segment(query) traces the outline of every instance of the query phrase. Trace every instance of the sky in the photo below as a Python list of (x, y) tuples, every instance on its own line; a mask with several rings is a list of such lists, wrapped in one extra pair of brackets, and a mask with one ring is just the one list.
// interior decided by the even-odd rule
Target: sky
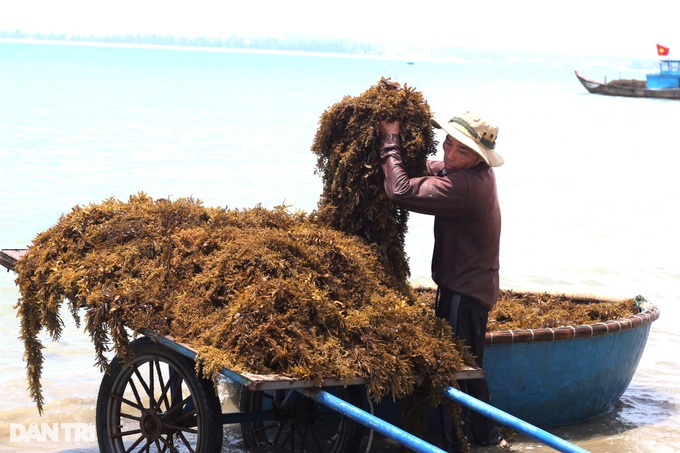
[(113, 34), (157, 34), (195, 36), (276, 36), (289, 33), (305, 33), (356, 40), (389, 43), (399, 46), (407, 45), (515, 49), (590, 55), (615, 55), (638, 57), (656, 57), (656, 44), (661, 44), (680, 54), (680, 32), (676, 22), (679, 6), (676, 0), (652, 0), (630, 7), (630, 2), (621, 1), (573, 0), (552, 1), (530, 0), (495, 0), (455, 1), (431, 0), (395, 1), (347, 0), (328, 2), (316, 0), (132, 0), (0, 0), (0, 29), (13, 31), (74, 33), (100, 35)]

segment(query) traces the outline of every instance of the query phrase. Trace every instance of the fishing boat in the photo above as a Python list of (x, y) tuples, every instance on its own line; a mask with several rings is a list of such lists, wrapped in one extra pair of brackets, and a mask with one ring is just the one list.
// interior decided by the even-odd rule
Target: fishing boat
[[(485, 339), (484, 366), (492, 404), (496, 407), (530, 423), (543, 427), (548, 427), (577, 423), (610, 412), (629, 385), (645, 348), (651, 325), (659, 316), (659, 309), (638, 295), (635, 299), (638, 313), (627, 318), (602, 322), (588, 325), (507, 331), (488, 332)], [(576, 295), (569, 297), (580, 304), (605, 299)]]
[(680, 60), (661, 60), (659, 63), (659, 72), (647, 75), (646, 80), (628, 79), (619, 79), (608, 82), (600, 82), (584, 77), (576, 70), (574, 71), (577, 78), (586, 89), (590, 93), (615, 96), (671, 99), (680, 100)]

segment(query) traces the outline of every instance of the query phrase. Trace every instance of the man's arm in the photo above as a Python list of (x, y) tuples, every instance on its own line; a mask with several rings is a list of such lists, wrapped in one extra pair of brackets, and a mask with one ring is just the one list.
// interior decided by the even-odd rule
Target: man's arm
[[(451, 215), (451, 210), (459, 206), (464, 206), (466, 190), (455, 190), (449, 178), (439, 178), (431, 176), (410, 179), (403, 164), (399, 134), (394, 132), (399, 130), (398, 122), (392, 123), (380, 122), (380, 147), (381, 163), (385, 178), (384, 185), (386, 194), (390, 200), (402, 208), (425, 214), (436, 215)], [(435, 163), (432, 169), (439, 167), (444, 168), (443, 163), (439, 164)]]

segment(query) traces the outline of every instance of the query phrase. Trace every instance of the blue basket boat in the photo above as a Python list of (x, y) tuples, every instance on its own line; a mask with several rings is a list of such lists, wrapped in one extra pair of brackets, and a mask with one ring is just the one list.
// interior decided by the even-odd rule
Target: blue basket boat
[[(484, 364), (493, 406), (537, 426), (548, 427), (576, 423), (611, 411), (630, 383), (644, 350), (652, 322), (659, 318), (659, 309), (639, 296), (635, 299), (640, 313), (627, 318), (588, 325), (522, 330), (488, 332), (485, 341)], [(602, 299), (571, 297), (576, 301), (585, 303)]]

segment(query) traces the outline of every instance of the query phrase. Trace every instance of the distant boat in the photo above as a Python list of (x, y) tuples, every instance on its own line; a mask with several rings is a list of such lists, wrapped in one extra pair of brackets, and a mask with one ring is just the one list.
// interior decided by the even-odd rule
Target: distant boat
[(578, 71), (574, 71), (577, 78), (586, 89), (590, 93), (615, 96), (657, 98), (668, 99), (680, 99), (680, 60), (663, 60), (659, 62), (660, 68), (659, 73), (649, 74), (646, 76), (646, 80), (626, 79), (620, 79), (611, 81), (607, 83), (598, 82), (581, 76)]

